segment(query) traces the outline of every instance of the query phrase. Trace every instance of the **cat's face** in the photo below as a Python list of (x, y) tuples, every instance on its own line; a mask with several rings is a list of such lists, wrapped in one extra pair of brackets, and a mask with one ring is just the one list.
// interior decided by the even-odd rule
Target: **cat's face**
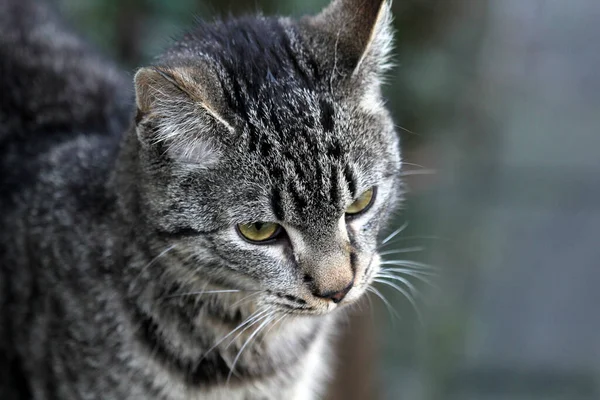
[[(182, 264), (172, 268), (182, 286), (208, 281), (220, 287), (256, 293), (255, 300), (287, 312), (321, 314), (355, 301), (363, 294), (380, 266), (376, 239), (398, 195), (399, 150), (393, 122), (379, 98), (379, 80), (389, 45), (388, 8), (384, 1), (337, 0), (319, 16), (294, 23), (288, 20), (250, 19), (199, 27), (168, 51), (155, 69), (143, 69), (135, 76), (139, 111), (137, 129), (140, 145), (139, 163), (146, 177), (140, 184), (146, 217), (159, 233), (156, 240), (165, 248), (172, 247)], [(357, 22), (357, 6), (362, 13)]]

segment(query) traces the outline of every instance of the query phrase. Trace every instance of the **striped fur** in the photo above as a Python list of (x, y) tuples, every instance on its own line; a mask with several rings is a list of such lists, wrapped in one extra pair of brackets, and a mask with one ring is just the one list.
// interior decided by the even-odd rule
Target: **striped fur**
[[(379, 85), (387, 66), (391, 40), (389, 3), (381, 0), (336, 0), (320, 15), (298, 19), (255, 16), (196, 25), (151, 65), (140, 69), (134, 78), (135, 100), (128, 101), (128, 87), (119, 73), (63, 28), (45, 7), (29, 0), (10, 0), (0, 3), (0, 79), (5, 95), (0, 102), (1, 212), (0, 255), (0, 399), (307, 399), (320, 397), (330, 366), (329, 335), (338, 311), (360, 299), (379, 267), (376, 237), (401, 193), (399, 146), (392, 121), (380, 98)], [(259, 221), (279, 222), (286, 233), (275, 242), (259, 246), (241, 239), (234, 226)], [(364, 190), (376, 188), (374, 205), (360, 216), (345, 216), (345, 210)], [(340, 303), (315, 295), (321, 288), (341, 288), (351, 278), (354, 285)], [(52, 32), (53, 41), (39, 32)], [(60, 92), (51, 85), (61, 81)]]

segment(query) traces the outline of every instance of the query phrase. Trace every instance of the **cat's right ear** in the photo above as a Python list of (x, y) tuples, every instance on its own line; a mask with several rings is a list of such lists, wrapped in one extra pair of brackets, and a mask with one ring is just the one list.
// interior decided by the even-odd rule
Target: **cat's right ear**
[(392, 47), (393, 39), (391, 5), (391, 0), (333, 0), (321, 13), (313, 17), (309, 17), (303, 21), (309, 26), (309, 34), (313, 39), (313, 46), (317, 52), (318, 56), (327, 68), (333, 70), (332, 74), (337, 75), (342, 78), (354, 78), (367, 84), (380, 81), (381, 75), (390, 68), (389, 59)]
[(163, 145), (171, 157), (178, 160), (203, 163), (208, 153), (206, 149), (215, 149), (215, 142), (212, 138), (224, 130), (233, 131), (232, 127), (221, 115), (222, 106), (217, 86), (208, 74), (196, 68), (180, 67), (147, 67), (139, 70), (134, 77), (137, 110), (136, 121), (136, 130), (140, 141), (147, 145)]

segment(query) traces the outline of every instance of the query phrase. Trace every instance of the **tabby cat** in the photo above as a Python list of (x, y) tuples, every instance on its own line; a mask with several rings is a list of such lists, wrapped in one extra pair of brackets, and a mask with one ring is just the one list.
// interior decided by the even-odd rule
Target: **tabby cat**
[(318, 15), (299, 18), (251, 16), (196, 25), (149, 66), (139, 69), (133, 78), (135, 97), (129, 79), (64, 28), (49, 8), (32, 0), (0, 1), (0, 399), (308, 399), (321, 397), (331, 359), (327, 337), (335, 328), (336, 311), (356, 302), (365, 292), (380, 267), (376, 238), (401, 193), (399, 145), (393, 122), (380, 94), (381, 79), (387, 68), (392, 39), (390, 5), (387, 0), (335, 0)]

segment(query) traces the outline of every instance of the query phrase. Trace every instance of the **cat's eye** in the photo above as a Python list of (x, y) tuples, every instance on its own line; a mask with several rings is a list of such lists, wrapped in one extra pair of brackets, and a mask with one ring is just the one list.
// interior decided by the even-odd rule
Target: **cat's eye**
[(370, 188), (361, 194), (346, 210), (346, 214), (350, 216), (357, 215), (367, 210), (372, 204), (374, 200), (375, 196), (375, 188)]
[(255, 223), (239, 224), (237, 226), (237, 230), (240, 235), (245, 239), (251, 242), (257, 243), (266, 242), (270, 240), (274, 239), (281, 233), (282, 229), (280, 225), (275, 223), (267, 222), (253, 222)]

